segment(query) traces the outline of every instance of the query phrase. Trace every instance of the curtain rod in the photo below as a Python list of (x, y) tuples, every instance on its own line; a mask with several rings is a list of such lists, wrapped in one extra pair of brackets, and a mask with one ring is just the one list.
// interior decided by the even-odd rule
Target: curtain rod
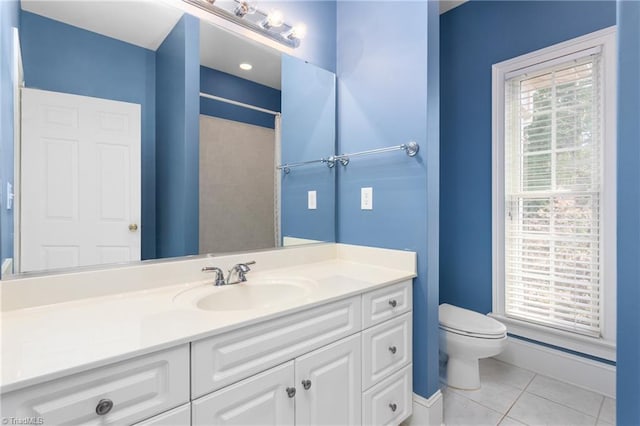
[(248, 104), (225, 98), (200, 92), (200, 97), (202, 97), (210, 99), (215, 100), (234, 105), (253, 110), (277, 116), (281, 114), (280, 112), (267, 109)]

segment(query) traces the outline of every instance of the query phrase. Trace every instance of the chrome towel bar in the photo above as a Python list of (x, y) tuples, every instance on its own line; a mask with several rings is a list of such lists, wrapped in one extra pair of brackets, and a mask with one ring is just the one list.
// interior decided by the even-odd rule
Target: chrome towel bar
[(414, 157), (419, 151), (419, 144), (413, 140), (407, 143), (395, 146), (375, 149), (346, 154), (337, 155), (326, 158), (301, 162), (292, 163), (288, 163), (277, 166), (277, 170), (283, 170), (285, 174), (289, 174), (292, 168), (318, 163), (326, 163), (328, 168), (333, 168), (338, 161), (344, 166), (346, 166), (350, 163), (350, 158), (354, 157), (370, 155), (394, 151), (400, 150), (404, 151), (410, 157)]

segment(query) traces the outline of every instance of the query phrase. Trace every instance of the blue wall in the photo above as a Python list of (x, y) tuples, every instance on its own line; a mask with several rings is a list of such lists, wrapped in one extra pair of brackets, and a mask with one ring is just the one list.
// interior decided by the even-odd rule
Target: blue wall
[(13, 56), (13, 27), (19, 27), (19, 4), (17, 0), (10, 1), (0, 1), (0, 129), (0, 266), (6, 258), (13, 258), (13, 241), (14, 235), (13, 228), (13, 209), (7, 211), (7, 182), (14, 184), (14, 169), (13, 165), (14, 151), (14, 136), (13, 125), (14, 119), (13, 96), (13, 72), (12, 68)]
[(618, 197), (617, 276), (618, 280), (617, 341), (617, 424), (623, 426), (640, 425), (640, 419), (640, 305), (640, 110), (640, 1), (618, 1), (618, 47), (619, 51), (618, 76)]
[(156, 144), (157, 167), (159, 171), (156, 179), (157, 221), (157, 257), (171, 257), (197, 254), (199, 249), (199, 88), (200, 74), (199, 41), (199, 20), (189, 15), (184, 15), (166, 38), (156, 52), (156, 109), (157, 113), (156, 128), (157, 139)]
[(156, 203), (155, 190), (156, 168), (155, 135), (155, 52), (27, 12), (22, 11), (20, 34), (26, 87), (141, 104), (142, 122), (141, 133), (142, 177), (142, 230), (142, 259), (156, 258)]
[[(226, 73), (206, 67), (200, 66), (200, 90), (205, 93), (226, 98), (256, 106), (274, 111), (280, 111), (281, 99), (281, 91), (267, 86), (263, 85)], [(275, 120), (273, 115), (233, 105), (202, 97), (200, 101), (200, 113), (215, 117), (241, 122), (274, 129)]]
[(308, 30), (308, 34), (293, 54), (295, 56), (327, 70), (336, 72), (336, 0), (297, 0), (267, 1), (258, 3), (260, 8), (266, 10), (273, 10), (278, 9), (282, 11), (286, 22), (290, 24), (305, 23)]
[(616, 2), (580, 1), (471, 1), (448, 12), (441, 16), (441, 164), (440, 278), (440, 301), (486, 313), (492, 310), (492, 289), (491, 122), (491, 65), (496, 63), (588, 33), (616, 24)]
[[(338, 166), (338, 242), (417, 251), (418, 257), (418, 276), (414, 281), (414, 391), (427, 398), (439, 388), (438, 367), (438, 160), (439, 130), (438, 51), (439, 35), (438, 2), (419, 2), (368, 2), (364, 8), (361, 2), (339, 2), (337, 15), (338, 135), (339, 152), (351, 152), (396, 145), (413, 139), (420, 144), (420, 152), (414, 159), (397, 152), (353, 159), (346, 169)], [(360, 187), (373, 187), (373, 211), (360, 211)]]
[[(333, 73), (317, 67), (299, 59), (283, 55), (282, 62), (282, 97), (281, 156), (282, 164), (327, 158), (335, 154), (336, 115), (336, 79)], [(324, 164), (315, 164), (307, 167), (295, 168), (288, 174), (282, 174), (282, 190), (281, 211), (282, 235), (292, 237), (324, 241), (335, 241), (335, 169), (330, 169)], [(317, 191), (317, 209), (309, 211), (307, 196), (309, 190)]]

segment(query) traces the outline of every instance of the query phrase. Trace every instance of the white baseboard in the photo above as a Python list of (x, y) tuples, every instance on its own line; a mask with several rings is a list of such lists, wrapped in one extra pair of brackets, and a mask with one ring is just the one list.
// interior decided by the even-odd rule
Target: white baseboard
[(501, 361), (553, 378), (614, 398), (616, 394), (616, 367), (596, 361), (515, 338), (509, 337), (507, 348), (495, 358)]
[(443, 423), (443, 397), (441, 391), (439, 390), (427, 399), (417, 394), (413, 393), (413, 415), (402, 423), (403, 426), (441, 426)]

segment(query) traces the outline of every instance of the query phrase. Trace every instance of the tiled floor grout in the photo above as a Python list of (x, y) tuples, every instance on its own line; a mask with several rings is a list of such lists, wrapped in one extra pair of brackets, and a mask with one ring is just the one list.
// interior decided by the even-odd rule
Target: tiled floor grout
[(506, 411), (503, 417), (498, 424), (505, 418), (507, 417), (511, 410), (526, 391), (529, 386), (538, 375), (536, 372), (529, 381), (520, 392), (513, 402)]
[(600, 416), (602, 412), (603, 407), (606, 399), (606, 397), (603, 397), (603, 398), (600, 405), (596, 419), (596, 425), (599, 419), (600, 421)]
[[(482, 402), (477, 401), (469, 397), (462, 392), (451, 391), (461, 397), (484, 408), (493, 412), (500, 416), (496, 424), (497, 426), (508, 418), (511, 419), (510, 414), (515, 406), (526, 393), (545, 400), (562, 407), (573, 411), (589, 418), (594, 419), (594, 425), (601, 419), (602, 412), (607, 397), (596, 392), (595, 393), (601, 397), (597, 413), (595, 416), (573, 407), (545, 396), (534, 393), (528, 391), (535, 379), (539, 376), (548, 379), (557, 380), (550, 377), (539, 374), (529, 370), (525, 370), (532, 374), (532, 375), (526, 384), (519, 392), (513, 402), (509, 404), (508, 408), (502, 413), (503, 410), (497, 410), (489, 406)], [(513, 419), (523, 423), (522, 420)], [(444, 386), (446, 389), (446, 384), (442, 383)]]

